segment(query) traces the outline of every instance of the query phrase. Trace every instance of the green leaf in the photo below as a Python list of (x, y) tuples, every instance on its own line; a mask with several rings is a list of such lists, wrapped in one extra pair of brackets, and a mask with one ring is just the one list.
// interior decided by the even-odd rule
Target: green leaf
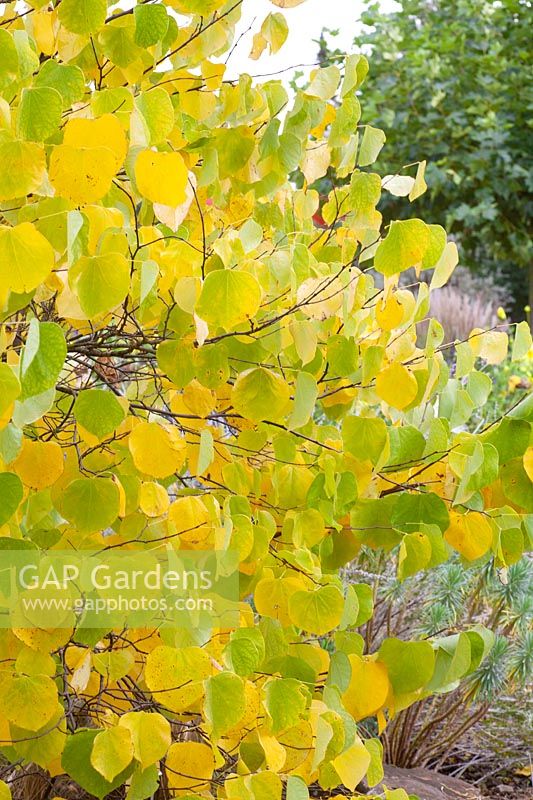
[(422, 687), (431, 679), (433, 673), (435, 656), (432, 646), (429, 642), (404, 642), (395, 638), (389, 638), (384, 640), (378, 652), (378, 660), (384, 663), (387, 667), (389, 678), (394, 691), (398, 695), (413, 692)]
[(108, 253), (98, 256), (82, 256), (69, 271), (69, 283), (78, 296), (82, 309), (90, 320), (101, 314), (113, 310), (124, 300), (128, 292), (130, 283), (130, 267), (125, 257), (119, 253)]
[(381, 130), (366, 124), (359, 151), (358, 160), (358, 166), (366, 166), (375, 162), (386, 140), (385, 133)]
[(383, 779), (384, 775), (383, 762), (383, 746), (378, 738), (364, 740), (364, 745), (371, 757), (371, 761), (367, 772), (366, 779), (369, 787), (377, 786)]
[(205, 681), (205, 700), (204, 707), (206, 719), (212, 724), (212, 737), (214, 741), (237, 724), (245, 712), (246, 704), (243, 681), (239, 676), (228, 672), (221, 672)]
[(268, 369), (258, 367), (240, 373), (238, 378), (234, 385), (231, 397), (233, 406), (236, 412), (240, 414), (245, 418), (258, 422), (264, 420), (276, 421), (284, 417), (289, 409), (290, 395), (289, 386), (280, 376)]
[(239, 675), (245, 677), (253, 674), (259, 667), (262, 663), (265, 657), (265, 646), (264, 639), (259, 629), (255, 628), (243, 628), (235, 631), (231, 634), (230, 641), (225, 651), (230, 665), (234, 672)]
[(30, 324), (25, 346), (22, 352), (20, 368), (20, 376), (22, 392), (21, 400), (43, 394), (54, 387), (65, 362), (67, 347), (63, 331), (58, 324), (50, 322), (39, 322), (34, 318)]
[(119, 512), (119, 491), (117, 486), (111, 479), (101, 478), (79, 478), (70, 483), (63, 492), (60, 503), (60, 510), (63, 516), (81, 532), (103, 531), (111, 525), (117, 517)]
[(195, 376), (194, 350), (185, 347), (183, 341), (167, 340), (158, 345), (156, 353), (158, 366), (179, 389), (184, 388)]
[(432, 547), (429, 539), (423, 532), (415, 532), (410, 534), (405, 535), (400, 546), (398, 564), (398, 578), (402, 580), (415, 574), (426, 567), (430, 561), (432, 554)]
[(343, 420), (342, 433), (344, 448), (355, 457), (364, 460), (370, 460), (374, 465), (379, 461), (388, 442), (387, 426), (383, 420), (378, 418), (349, 416)]
[(62, 108), (62, 97), (56, 89), (44, 86), (35, 88), (25, 88), (22, 93), (18, 116), (18, 135), (27, 140), (39, 142), (44, 141), (58, 131), (61, 122)]
[[(174, 109), (169, 94), (161, 87), (155, 87), (148, 91), (144, 92), (138, 95), (135, 99), (135, 106), (141, 115), (148, 129), (148, 144), (154, 145), (166, 140), (173, 128), (175, 123)], [(162, 8), (162, 6), (137, 6), (135, 10), (145, 9), (145, 10)]]
[(250, 273), (228, 269), (222, 269), (209, 273), (206, 277), (195, 310), (196, 314), (211, 327), (216, 328), (221, 327), (228, 331), (241, 323), (253, 318), (258, 311), (262, 295), (260, 286), (256, 278)]
[(401, 493), (396, 503), (391, 519), (392, 525), (408, 532), (417, 530), (421, 523), (438, 525), (443, 533), (449, 525), (449, 514), (445, 503), (437, 494), (430, 492), (415, 492), (413, 493)]
[(83, 97), (85, 90), (85, 79), (82, 70), (77, 66), (69, 64), (62, 64), (53, 59), (48, 59), (41, 66), (35, 80), (35, 87), (47, 87), (56, 90), (60, 95), (62, 99), (64, 108), (68, 108)]
[(498, 452), (500, 466), (515, 458), (521, 457), (528, 447), (531, 434), (531, 425), (525, 420), (504, 418), (498, 425), (491, 428), (488, 433), (486, 441), (495, 447)]
[(141, 47), (145, 48), (150, 47), (163, 40), (167, 32), (169, 25), (169, 19), (166, 8), (163, 4), (158, 4), (154, 5), (136, 5), (134, 9), (135, 31), (135, 43)]
[(8, 30), (0, 29), (0, 87), (15, 79), (19, 68), (19, 60), (17, 50), (13, 39)]
[(533, 345), (532, 335), (527, 321), (523, 321), (518, 323), (515, 329), (515, 334), (512, 351), (512, 362), (524, 359)]
[(276, 736), (282, 731), (293, 727), (297, 725), (306, 709), (309, 698), (309, 693), (304, 684), (294, 679), (275, 679), (267, 682), (265, 687), (266, 707), (272, 722), (272, 733)]
[(101, 732), (97, 729), (85, 730), (81, 729), (68, 736), (62, 756), (62, 767), (69, 776), (86, 791), (100, 800), (102, 800), (116, 788), (122, 785), (134, 769), (132, 765), (128, 766), (111, 781), (107, 781), (91, 764), (91, 755), (95, 738)]
[(354, 627), (358, 627), (364, 624), (372, 617), (374, 608), (373, 595), (372, 587), (367, 584), (351, 584), (352, 588), (358, 599), (358, 604), (359, 608), (357, 618), (354, 624)]
[(73, 411), (76, 421), (86, 430), (101, 440), (111, 435), (126, 417), (124, 409), (114, 394), (108, 391), (97, 389), (88, 389), (80, 392), (77, 397), (73, 407)]
[(374, 260), (375, 269), (388, 277), (421, 263), (431, 243), (430, 228), (422, 221), (418, 219), (392, 221), (387, 236), (378, 246)]
[(204, 429), (200, 435), (200, 444), (198, 456), (197, 473), (199, 475), (203, 474), (210, 466), (214, 460), (215, 454), (213, 435), (209, 429)]
[(326, 585), (313, 590), (297, 591), (289, 598), (289, 614), (291, 619), (296, 626), (313, 634), (322, 635), (334, 629), (340, 623), (344, 608), (344, 598), (339, 588), (333, 585)]
[(4, 414), (19, 396), (21, 392), (21, 388), (20, 383), (14, 371), (8, 364), (0, 362), (0, 415)]
[(346, 58), (345, 65), (345, 74), (341, 89), (341, 95), (343, 98), (348, 94), (357, 90), (364, 80), (368, 72), (369, 68), (368, 60), (365, 56), (357, 54), (351, 54)]
[(69, 31), (76, 34), (89, 34), (94, 33), (100, 29), (105, 23), (107, 11), (107, 0), (63, 0), (58, 8), (58, 14), (61, 24)]
[(126, 800), (149, 800), (156, 794), (159, 784), (159, 767), (156, 763), (143, 770), (138, 767), (133, 773), (131, 777), (130, 782), (126, 795)]
[(17, 509), (23, 497), (23, 486), (18, 475), (8, 472), (4, 472), (0, 474), (0, 525), (2, 525), (10, 519)]
[(504, 494), (511, 502), (515, 503), (527, 511), (533, 510), (533, 484), (524, 468), (522, 458), (517, 458), (510, 461), (503, 466), (501, 472), (501, 476)]
[(306, 784), (303, 779), (295, 775), (289, 775), (286, 785), (286, 800), (309, 800), (309, 792)]
[(296, 379), (296, 384), (293, 410), (288, 422), (288, 428), (292, 430), (300, 428), (307, 424), (312, 416), (318, 394), (318, 388), (315, 378), (310, 374), (306, 372), (299, 372)]
[(305, 94), (325, 100), (330, 99), (335, 93), (338, 87), (340, 80), (340, 72), (338, 67), (334, 65), (317, 70), (310, 84), (305, 90)]

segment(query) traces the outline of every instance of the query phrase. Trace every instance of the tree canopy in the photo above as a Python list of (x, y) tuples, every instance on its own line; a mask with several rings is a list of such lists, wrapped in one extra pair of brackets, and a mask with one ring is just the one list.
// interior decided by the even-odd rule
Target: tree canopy
[[(355, 46), (371, 56), (372, 69), (365, 93), (364, 120), (386, 130), (388, 145), (382, 152), (377, 165), (388, 174), (419, 160), (427, 160), (428, 192), (419, 200), (416, 211), (429, 221), (442, 224), (459, 240), (461, 263), (481, 273), (496, 275), (508, 288), (515, 318), (523, 316), (526, 304), (533, 305), (533, 278), (528, 274), (532, 208), (531, 112), (533, 97), (524, 75), (531, 66), (528, 23), (532, 5), (526, 0), (504, 0), (500, 4), (486, 0), (435, 0), (401, 0), (401, 8), (392, 12), (381, 12), (377, 3), (368, 4), (361, 17), (364, 27), (355, 39)], [(389, 218), (405, 213), (401, 201), (391, 198), (386, 207)], [(322, 56), (332, 56), (326, 44)]]
[[(491, 633), (480, 626), (446, 637), (405, 641), (390, 637), (369, 653), (359, 630), (373, 617), (373, 597), (369, 585), (344, 581), (340, 570), (365, 548), (388, 552), (401, 580), (457, 556), (474, 569), (491, 561), (503, 570), (519, 558), (533, 536), (532, 397), (516, 405), (507, 417), (471, 433), (467, 421), (488, 399), (491, 382), (478, 367), (504, 359), (510, 342), (506, 330), (473, 331), (465, 342), (449, 344), (433, 319), (422, 341), (417, 333), (428, 315), (430, 291), (447, 282), (457, 262), (457, 249), (438, 223), (426, 224), (409, 205), (426, 189), (420, 162), (401, 218), (383, 226), (379, 205), (384, 179), (373, 167), (385, 137), (376, 127), (360, 124), (360, 94), (369, 64), (361, 54), (314, 72), (292, 98), (280, 80), (226, 79), (223, 60), (233, 45), (241, 0), (170, 0), (120, 9), (102, 0), (32, 1), (25, 10), (4, 3), (0, 27), (0, 548), (54, 559), (57, 553), (96, 551), (105, 558), (214, 553), (222, 575), (232, 577), (227, 552), (237, 553), (238, 619), (232, 626), (198, 613), (189, 627), (166, 623), (132, 628), (58, 619), (50, 626), (2, 614), (0, 684), (1, 752), (13, 769), (34, 762), (54, 776), (64, 773), (98, 799), (126, 783), (128, 800), (186, 795), (257, 800), (305, 800), (311, 784), (354, 791), (362, 780), (375, 787), (382, 779), (380, 734), (397, 712), (434, 693), (447, 691), (475, 670), (491, 647)], [(323, 205), (324, 230), (312, 223), (321, 198), (311, 186), (330, 169), (346, 182)], [(280, 12), (300, 0), (273, 0), (275, 7), (262, 28), (267, 44), (283, 26)], [(532, 346), (527, 323), (520, 323), (513, 338), (513, 358), (522, 360)], [(400, 288), (400, 274), (413, 266), (433, 276)], [(444, 353), (454, 357), (453, 377)], [(289, 178), (300, 173), (302, 189)]]

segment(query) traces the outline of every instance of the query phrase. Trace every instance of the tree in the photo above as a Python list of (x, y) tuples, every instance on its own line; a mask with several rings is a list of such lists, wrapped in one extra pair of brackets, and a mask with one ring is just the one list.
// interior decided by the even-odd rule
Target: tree
[[(525, 305), (533, 306), (533, 274), (530, 270), (529, 244), (532, 212), (532, 159), (529, 144), (530, 113), (533, 100), (530, 88), (524, 82), (524, 71), (531, 62), (528, 31), (530, 4), (527, 0), (505, 0), (501, 3), (475, 0), (440, 1), (402, 0), (400, 10), (382, 14), (376, 4), (370, 4), (361, 16), (364, 31), (355, 37), (355, 46), (371, 56), (372, 70), (365, 94), (365, 120), (386, 130), (388, 144), (379, 157), (379, 168), (386, 173), (409, 172), (403, 166), (426, 159), (429, 190), (418, 202), (417, 211), (429, 221), (443, 224), (460, 243), (461, 263), (483, 274), (494, 275), (508, 287), (514, 318), (523, 318)], [(392, 195), (385, 207), (388, 219), (406, 213), (401, 201)], [(322, 57), (331, 56), (327, 44), (323, 41)]]
[[(410, 216), (381, 229), (381, 176), (370, 170), (384, 137), (376, 128), (360, 127), (358, 91), (369, 67), (364, 56), (348, 56), (344, 65), (317, 69), (292, 101), (280, 81), (225, 80), (221, 57), (231, 48), (242, 2), (179, 0), (108, 9), (105, 0), (65, 0), (6, 8), (0, 29), (0, 290), (2, 309), (0, 522), (4, 569), (25, 559), (53, 571), (63, 553), (81, 565), (95, 553), (102, 568), (123, 570), (138, 557), (154, 571), (160, 561), (212, 559), (222, 583), (237, 580), (237, 619), (193, 612), (188, 625), (150, 610), (133, 626), (110, 614), (89, 615), (88, 600), (113, 601), (103, 580), (57, 579), (51, 599), (83, 601), (40, 616), (23, 591), (12, 608), (2, 572), (0, 716), (3, 754), (12, 771), (33, 762), (54, 776), (63, 773), (99, 799), (127, 783), (129, 800), (223, 791), (228, 798), (307, 797), (309, 784), (355, 790), (364, 777), (371, 787), (382, 778), (380, 733), (397, 712), (436, 691), (445, 691), (476, 669), (490, 648), (491, 632), (479, 626), (450, 637), (405, 641), (386, 637), (375, 652), (365, 652), (360, 630), (373, 616), (369, 585), (343, 581), (339, 570), (365, 548), (387, 551), (402, 579), (458, 555), (474, 569), (490, 561), (502, 569), (517, 560), (532, 537), (531, 397), (474, 435), (461, 428), (490, 393), (490, 382), (475, 366), (505, 358), (509, 337), (503, 330), (477, 331), (455, 347), (456, 373), (451, 379), (441, 327), (432, 320), (424, 345), (417, 343), (417, 325), (427, 317), (430, 289), (446, 282), (458, 258), (442, 227)], [(349, 183), (332, 191), (322, 211), (326, 227), (318, 232), (312, 220), (320, 199), (310, 185), (330, 168)], [(415, 266), (433, 270), (432, 282), (398, 288), (401, 272)], [(523, 359), (532, 342), (523, 322), (516, 328), (513, 355)], [(297, 190), (287, 176), (300, 170), (305, 184)], [(127, 585), (123, 597), (139, 600), (140, 587)], [(376, 734), (370, 737), (358, 723), (369, 718)], [(424, 190), (421, 170), (410, 197)], [(262, 30), (283, 28), (276, 16)], [(282, 9), (298, 1), (274, 0)]]

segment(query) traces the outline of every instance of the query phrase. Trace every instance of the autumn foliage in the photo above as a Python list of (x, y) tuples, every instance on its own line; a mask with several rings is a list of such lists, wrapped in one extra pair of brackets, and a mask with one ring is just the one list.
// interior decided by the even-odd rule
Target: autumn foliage
[[(166, 0), (122, 10), (103, 0), (32, 1), (24, 12), (4, 3), (0, 26), (0, 547), (46, 551), (237, 551), (240, 624), (221, 628), (205, 614), (191, 628), (169, 625), (139, 629), (6, 627), (0, 631), (0, 721), (2, 754), (10, 765), (36, 764), (54, 776), (65, 774), (99, 799), (125, 784), (129, 800), (187, 795), (249, 800), (306, 800), (309, 785), (355, 792), (362, 780), (374, 787), (382, 780), (380, 735), (397, 712), (436, 692), (446, 692), (475, 670), (491, 647), (491, 632), (480, 627), (417, 642), (386, 638), (376, 652), (366, 652), (361, 631), (374, 613), (371, 588), (344, 580), (341, 569), (366, 548), (386, 550), (401, 580), (458, 555), (475, 570), (491, 560), (502, 569), (518, 560), (533, 534), (533, 403), (527, 398), (502, 419), (473, 432), (467, 422), (490, 394), (490, 380), (480, 368), (505, 358), (511, 332), (516, 360), (532, 347), (528, 325), (473, 332), (465, 342), (447, 343), (438, 320), (427, 321), (431, 291), (447, 283), (459, 257), (443, 228), (416, 218), (416, 198), (425, 191), (424, 162), (394, 177), (371, 171), (386, 136), (372, 126), (360, 126), (360, 90), (369, 66), (363, 55), (314, 71), (294, 97), (280, 80), (225, 79), (224, 57), (232, 46), (242, 0)], [(379, 204), (382, 190), (402, 194), (413, 213), (383, 230)], [(282, 11), (273, 9), (253, 47), (279, 49), (287, 32)], [(344, 183), (322, 200), (313, 184), (329, 171)], [(299, 0), (272, 0), (283, 10)], [(318, 211), (325, 226), (312, 223)]]

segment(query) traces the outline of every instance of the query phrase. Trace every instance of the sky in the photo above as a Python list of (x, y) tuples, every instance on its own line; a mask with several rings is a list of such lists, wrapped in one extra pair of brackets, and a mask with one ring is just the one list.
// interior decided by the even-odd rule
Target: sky
[[(316, 61), (318, 47), (313, 40), (318, 39), (322, 28), (339, 29), (339, 34), (335, 39), (336, 47), (345, 52), (351, 51), (353, 38), (357, 28), (357, 20), (363, 9), (362, 0), (308, 0), (301, 5), (291, 9), (283, 9), (289, 28), (289, 37), (279, 52), (273, 56), (263, 54), (259, 61), (249, 59), (253, 36), (260, 28), (262, 22), (269, 12), (277, 12), (281, 10), (268, 0), (246, 0), (243, 5), (243, 14), (237, 30), (237, 36), (243, 33), (242, 38), (229, 59), (226, 77), (231, 78), (243, 72), (255, 75), (287, 69), (287, 77), (292, 76), (289, 68), (299, 64), (313, 65)], [(393, 8), (396, 4), (391, 0), (383, 0), (380, 4), (383, 9)], [(252, 29), (246, 31), (252, 23)]]

